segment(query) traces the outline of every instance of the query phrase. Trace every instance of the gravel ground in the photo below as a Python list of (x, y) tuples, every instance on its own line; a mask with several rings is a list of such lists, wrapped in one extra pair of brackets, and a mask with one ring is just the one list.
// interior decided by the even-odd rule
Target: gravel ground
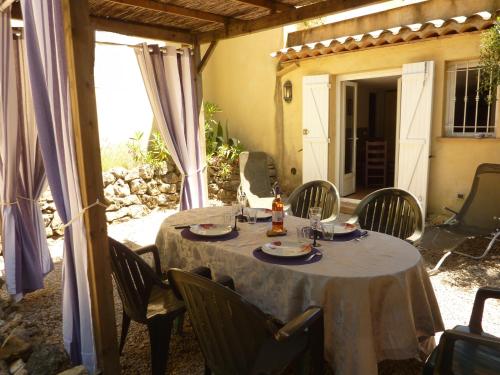
[[(441, 268), (441, 272), (431, 278), (446, 328), (451, 328), (458, 324), (467, 324), (472, 306), (475, 292), (478, 287), (487, 285), (500, 287), (500, 244), (498, 243), (487, 258), (480, 262), (453, 255), (448, 258)], [(55, 270), (46, 279), (46, 288), (26, 296), (19, 304), (19, 310), (27, 320), (38, 326), (45, 337), (45, 342), (62, 345), (62, 320), (60, 303), (54, 303), (61, 300), (60, 280), (61, 276), (61, 240), (50, 242), (52, 254), (56, 260)], [(174, 335), (171, 342), (170, 357), (167, 374), (183, 375), (203, 374), (203, 358), (188, 320), (184, 328), (183, 336)], [(158, 229), (163, 219), (175, 211), (155, 211), (145, 218), (109, 226), (109, 234), (119, 240), (140, 245), (153, 243)], [(149, 343), (146, 327), (132, 322), (121, 362), (123, 374), (148, 374), (150, 370), (149, 365)], [(383, 361), (379, 367), (379, 374), (409, 375), (420, 374), (423, 365), (415, 359), (406, 361)], [(484, 324), (485, 330), (500, 337), (500, 321), (497, 317), (500, 306), (498, 302), (488, 303), (485, 311)], [(462, 252), (479, 253), (486, 245), (486, 240), (467, 241), (461, 248)], [(443, 254), (420, 249), (429, 271)], [(117, 320), (121, 319), (121, 304), (115, 292), (115, 303)]]

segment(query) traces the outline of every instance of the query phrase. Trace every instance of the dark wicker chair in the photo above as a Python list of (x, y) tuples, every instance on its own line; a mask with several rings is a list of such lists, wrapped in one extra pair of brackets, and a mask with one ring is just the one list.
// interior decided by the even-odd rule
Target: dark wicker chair
[[(283, 326), (251, 304), (229, 287), (233, 283), (225, 281), (223, 285), (191, 273), (171, 268), (168, 272), (168, 278), (178, 297), (184, 300), (195, 332), (205, 359), (205, 374), (230, 375), (242, 375), (279, 374), (286, 370), (290, 364), (296, 360), (301, 364), (310, 363), (309, 373), (316, 374), (323, 374), (323, 320), (322, 309), (318, 307), (310, 307), (302, 314)], [(310, 361), (305, 361), (310, 356)]]
[[(162, 281), (158, 250), (154, 245), (134, 251), (116, 240), (109, 238), (112, 275), (121, 298), (123, 307), (122, 326), (119, 350), (120, 354), (122, 353), (131, 320), (147, 325), (150, 338), (152, 374), (157, 375), (163, 375), (167, 365), (170, 337), (174, 319), (178, 318), (182, 319), (185, 309), (184, 303), (175, 296), (169, 285)], [(139, 256), (148, 253), (152, 253), (154, 260), (154, 270)], [(195, 270), (206, 277), (210, 277), (210, 270), (205, 267)]]
[(417, 242), (422, 236), (424, 228), (424, 220), (422, 210), (416, 198), (410, 193), (404, 190), (396, 188), (384, 188), (373, 192), (363, 198), (356, 208), (353, 215), (347, 222), (353, 224), (358, 223), (364, 229), (385, 233), (398, 238), (403, 239), (411, 243)]
[(291, 194), (287, 202), (287, 213), (297, 217), (306, 218), (308, 217), (308, 212), (310, 207), (322, 207), (322, 221), (332, 221), (338, 216), (340, 208), (340, 198), (337, 188), (331, 182), (320, 180), (315, 180), (306, 183), (296, 188)]
[(485, 300), (491, 298), (500, 299), (500, 288), (484, 287), (479, 289), (476, 295), (471, 316), (470, 321), (468, 326), (457, 326), (450, 330), (445, 331), (442, 336), (439, 344), (431, 354), (427, 360), (423, 371), (423, 375), (431, 375), (435, 374), (446, 375), (496, 374), (500, 374), (500, 338), (485, 333), (482, 329), (482, 318)]

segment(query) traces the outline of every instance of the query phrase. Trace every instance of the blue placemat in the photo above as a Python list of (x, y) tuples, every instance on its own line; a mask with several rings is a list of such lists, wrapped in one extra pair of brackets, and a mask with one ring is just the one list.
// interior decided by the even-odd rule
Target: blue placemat
[[(266, 253), (261, 250), (261, 248), (256, 248), (253, 252), (254, 257), (264, 262), (273, 264), (286, 265), (301, 265), (310, 264), (318, 262), (322, 259), (323, 255), (319, 249), (313, 248), (312, 252), (307, 255), (302, 257), (286, 258), (273, 256)], [(318, 254), (311, 259), (307, 260), (313, 252), (314, 253)]]
[(227, 234), (220, 236), (213, 237), (201, 236), (195, 234), (190, 231), (189, 228), (186, 228), (181, 231), (181, 236), (186, 239), (193, 241), (210, 242), (224, 241), (233, 239), (239, 236), (239, 232), (234, 230)]
[(318, 235), (317, 240), (321, 241), (334, 242), (345, 242), (350, 241), (363, 236), (368, 232), (365, 230), (356, 229), (356, 230), (350, 233), (346, 234), (334, 234), (333, 240), (327, 240), (323, 238), (323, 236), (322, 232), (319, 232)]

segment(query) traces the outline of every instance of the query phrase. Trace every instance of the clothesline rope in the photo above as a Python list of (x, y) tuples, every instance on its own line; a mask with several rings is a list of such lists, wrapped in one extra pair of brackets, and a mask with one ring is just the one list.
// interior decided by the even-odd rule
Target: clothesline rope
[[(100, 201), (98, 198), (95, 202), (83, 208), (77, 215), (70, 219), (67, 223), (62, 226), (63, 229), (69, 226), (74, 222), (79, 219), (90, 209), (94, 207), (99, 206), (105, 208), (109, 207), (108, 206)], [(0, 206), (6, 206), (15, 205), (19, 203), (19, 201), (17, 200), (13, 202), (0, 202)], [(33, 203), (38, 203), (38, 201), (30, 198), (19, 196), (16, 198), (29, 201)]]

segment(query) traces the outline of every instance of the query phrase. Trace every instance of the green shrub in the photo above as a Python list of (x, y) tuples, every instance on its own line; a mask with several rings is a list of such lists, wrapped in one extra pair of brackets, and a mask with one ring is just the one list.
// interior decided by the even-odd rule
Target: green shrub
[(489, 103), (496, 101), (496, 93), (497, 87), (500, 83), (500, 18), (498, 18), (492, 27), (481, 34), (480, 49), (480, 62), (481, 74), (485, 76), (480, 80), (481, 90), (486, 97)]
[(167, 149), (159, 132), (154, 131), (150, 139), (146, 150), (143, 149), (142, 144), (143, 132), (136, 132), (128, 143), (128, 150), (134, 161), (138, 164), (148, 164), (157, 169), (164, 163), (170, 159), (170, 154)]

